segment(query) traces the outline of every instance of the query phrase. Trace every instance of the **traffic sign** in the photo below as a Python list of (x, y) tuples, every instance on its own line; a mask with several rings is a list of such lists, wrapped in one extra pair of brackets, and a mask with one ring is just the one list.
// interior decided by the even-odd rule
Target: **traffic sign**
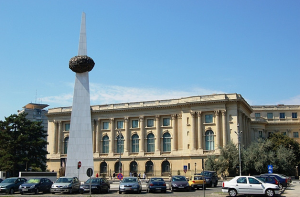
[(187, 171), (187, 165), (184, 165), (183, 167), (184, 169), (185, 174)]
[(120, 172), (117, 176), (118, 179), (121, 180), (123, 179), (123, 174), (121, 173)]
[(273, 166), (272, 165), (268, 165), (268, 173), (273, 173)]
[(90, 177), (93, 175), (93, 169), (92, 168), (88, 168), (87, 171), (87, 176)]

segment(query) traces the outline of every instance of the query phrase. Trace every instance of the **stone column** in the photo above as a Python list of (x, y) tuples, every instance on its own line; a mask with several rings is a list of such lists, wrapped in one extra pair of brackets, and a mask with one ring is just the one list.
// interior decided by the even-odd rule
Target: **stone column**
[(215, 149), (219, 149), (220, 143), (220, 127), (219, 114), (219, 110), (217, 110), (216, 112), (215, 110), (216, 126), (216, 138)]
[(226, 146), (227, 142), (227, 131), (226, 116), (226, 110), (223, 110), (222, 113), (222, 123), (223, 137), (223, 147)]
[(57, 138), (57, 131), (58, 133), (57, 128), (57, 121), (55, 121), (53, 122), (54, 126), (54, 130), (53, 145), (53, 153), (56, 154), (57, 154), (57, 147), (58, 143)]
[(140, 124), (140, 129), (141, 133), (140, 140), (141, 138), (140, 148), (140, 152), (145, 152), (145, 131), (144, 126), (145, 128), (144, 123), (144, 116), (140, 116), (139, 118)]
[(58, 133), (58, 154), (59, 154), (63, 153), (60, 151), (62, 151), (61, 147), (62, 143), (62, 121), (59, 121), (58, 126), (59, 124)]
[(196, 149), (195, 136), (196, 138), (195, 131), (195, 114), (196, 116), (195, 112), (190, 112), (191, 116), (192, 116), (191, 121), (191, 149), (194, 150)]
[(111, 131), (110, 141), (109, 148), (109, 153), (112, 154), (114, 153), (115, 135), (115, 131), (114, 118), (112, 118), (110, 119)]
[(198, 149), (203, 149), (203, 138), (202, 123), (202, 114), (201, 114), (202, 112), (200, 111), (197, 113), (198, 117), (198, 136), (199, 134), (198, 139)]
[(101, 126), (101, 122), (100, 117), (97, 121), (96, 132), (96, 153), (99, 153), (100, 151), (99, 152), (100, 148), (99, 150), (100, 146), (99, 148), (100, 143), (99, 143), (101, 139), (100, 138)]
[(160, 128), (160, 116), (158, 115), (156, 115), (156, 139), (155, 148), (156, 152), (160, 152), (160, 139), (161, 135)]
[(124, 153), (128, 153), (129, 152), (129, 148), (130, 136), (128, 126), (129, 126), (128, 124), (128, 120), (129, 118), (128, 117), (124, 117), (124, 122), (125, 132), (124, 141), (125, 139), (124, 144)]
[(172, 114), (171, 116), (172, 118), (173, 128), (173, 132), (172, 147), (172, 151), (176, 151), (177, 149), (177, 120), (176, 116), (177, 116), (176, 114)]
[(93, 147), (92, 145), (93, 149), (93, 153), (97, 152), (96, 151), (96, 120), (95, 119), (91, 122), (92, 128), (92, 139)]

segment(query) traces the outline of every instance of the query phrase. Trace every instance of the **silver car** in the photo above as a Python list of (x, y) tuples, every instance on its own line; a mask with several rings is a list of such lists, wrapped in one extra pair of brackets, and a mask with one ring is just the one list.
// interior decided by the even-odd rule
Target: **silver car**
[(80, 183), (77, 177), (61, 177), (56, 180), (56, 182), (52, 185), (51, 189), (51, 193), (53, 194), (56, 193), (70, 193), (70, 194), (75, 192), (79, 192), (80, 184)]
[(136, 177), (126, 177), (120, 182), (119, 189), (119, 193), (120, 195), (123, 191), (124, 192), (141, 193), (142, 189), (142, 185), (140, 180)]

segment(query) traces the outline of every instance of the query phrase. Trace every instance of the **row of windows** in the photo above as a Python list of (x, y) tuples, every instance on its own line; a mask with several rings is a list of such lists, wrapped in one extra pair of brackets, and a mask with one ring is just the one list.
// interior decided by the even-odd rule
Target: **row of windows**
[[(280, 112), (279, 114), (279, 118), (281, 119), (285, 119), (286, 117), (286, 116), (285, 112)], [(273, 113), (271, 112), (269, 113), (267, 113), (267, 119), (273, 119), (274, 117)], [(292, 118), (295, 119), (297, 118), (297, 112), (292, 112)], [(258, 118), (262, 117), (261, 116), (261, 114), (259, 113), (255, 113), (255, 117)]]
[[(214, 150), (214, 132), (210, 130), (205, 132), (205, 146), (206, 150)], [(147, 135), (146, 143), (147, 147), (147, 152), (154, 152), (155, 150), (155, 139), (154, 134), (151, 133)], [(170, 133), (164, 133), (163, 136), (163, 152), (170, 152), (171, 150), (171, 137)], [(131, 149), (133, 153), (138, 153), (139, 151), (139, 136), (135, 133), (131, 138)], [(109, 138), (106, 134), (102, 139), (102, 153), (109, 153)], [(120, 140), (117, 140), (117, 153), (123, 153), (124, 151), (124, 138), (125, 137), (121, 136)], [(68, 142), (69, 138), (67, 136), (64, 141), (64, 154), (67, 154), (67, 150)]]
[[(293, 138), (299, 138), (299, 133), (297, 132), (293, 132)], [(263, 132), (261, 131), (259, 131), (259, 137), (262, 137), (263, 136)], [(270, 136), (272, 133), (273, 132), (269, 132), (268, 135), (269, 138)], [(286, 135), (288, 133), (286, 132), (282, 132), (283, 135)]]

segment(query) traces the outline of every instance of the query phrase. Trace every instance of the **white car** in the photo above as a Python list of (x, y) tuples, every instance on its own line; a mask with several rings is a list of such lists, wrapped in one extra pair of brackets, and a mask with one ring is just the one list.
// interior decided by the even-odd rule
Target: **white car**
[(254, 177), (250, 176), (238, 176), (228, 181), (223, 182), (222, 187), (222, 192), (227, 193), (231, 196), (235, 196), (238, 194), (264, 194), (268, 196), (273, 196), (276, 194), (280, 194), (280, 190), (278, 186), (274, 184), (266, 183), (265, 183)]

